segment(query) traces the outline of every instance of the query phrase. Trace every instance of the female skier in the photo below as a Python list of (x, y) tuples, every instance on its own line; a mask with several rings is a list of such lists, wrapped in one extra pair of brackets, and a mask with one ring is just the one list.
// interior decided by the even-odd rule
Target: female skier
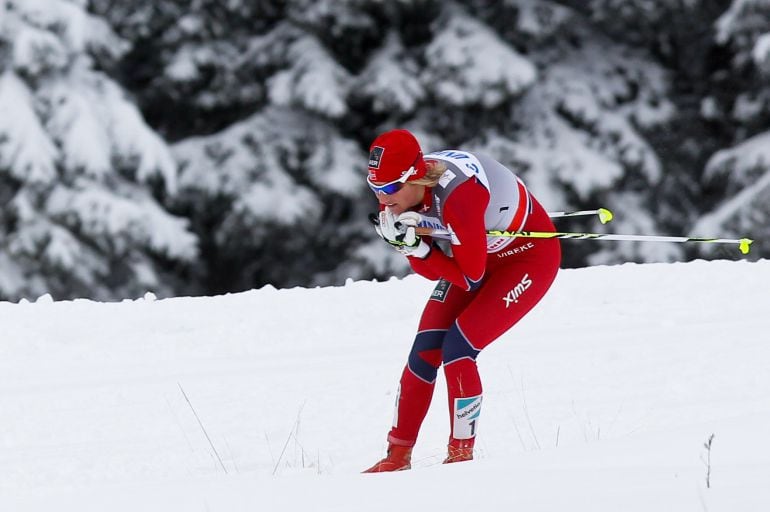
[[(369, 473), (410, 470), (412, 450), (431, 401), (438, 369), (443, 363), (448, 391), (450, 430), (446, 463), (472, 460), (482, 399), (482, 387), (475, 360), (481, 351), (513, 326), (541, 300), (555, 279), (562, 258), (558, 239), (535, 239), (487, 236), (487, 230), (530, 231), (555, 231), (548, 214), (513, 172), (486, 155), (457, 150), (438, 151), (424, 156), (416, 139), (408, 130), (392, 130), (379, 135), (371, 145), (367, 181), (380, 203), (380, 213), (375, 219), (375, 228), (381, 237), (406, 256), (413, 270), (427, 278), (438, 282), (422, 314), (417, 333), (400, 380), (394, 423), (388, 435), (388, 455), (364, 472)], [(417, 228), (434, 228), (446, 232), (451, 250), (443, 251), (434, 238), (419, 234)]]

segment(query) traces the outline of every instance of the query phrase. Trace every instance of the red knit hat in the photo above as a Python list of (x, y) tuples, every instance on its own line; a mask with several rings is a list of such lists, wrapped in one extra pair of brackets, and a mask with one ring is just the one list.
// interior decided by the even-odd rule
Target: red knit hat
[(416, 173), (409, 177), (408, 181), (422, 178), (426, 172), (426, 166), (419, 143), (412, 133), (403, 129), (397, 129), (383, 133), (376, 138), (370, 147), (370, 152), (368, 169), (370, 182), (383, 183), (398, 180), (410, 167), (414, 166)]

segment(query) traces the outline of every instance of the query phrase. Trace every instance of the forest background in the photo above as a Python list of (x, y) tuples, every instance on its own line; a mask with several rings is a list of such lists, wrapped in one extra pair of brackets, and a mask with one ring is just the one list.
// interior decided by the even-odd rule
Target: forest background
[[(518, 173), (549, 210), (610, 207), (617, 219), (605, 227), (590, 219), (559, 221), (568, 230), (754, 238), (753, 259), (770, 252), (770, 0), (506, 0), (497, 2), (449, 0), (185, 0), (0, 0), (0, 300), (33, 299), (47, 292), (57, 299), (85, 297), (101, 300), (131, 299), (151, 290), (159, 296), (220, 294), (269, 285), (280, 287), (342, 284), (347, 279), (381, 279), (409, 272), (405, 260), (376, 237), (365, 216), (377, 206), (364, 181), (369, 143), (379, 132), (399, 126), (414, 130), (426, 151), (455, 148), (487, 152)], [(741, 257), (735, 247), (566, 240), (564, 266)]]

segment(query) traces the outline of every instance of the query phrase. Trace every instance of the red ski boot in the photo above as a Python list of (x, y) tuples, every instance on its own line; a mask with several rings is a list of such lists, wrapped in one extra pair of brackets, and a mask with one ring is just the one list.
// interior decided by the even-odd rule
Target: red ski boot
[(370, 473), (389, 472), (407, 470), (411, 468), (411, 461), (412, 447), (401, 446), (390, 444), (387, 452), (387, 456), (370, 468), (362, 472), (365, 473)]
[(443, 462), (444, 464), (467, 461), (473, 460), (473, 449), (475, 438), (458, 440), (451, 437), (448, 446), (448, 456)]

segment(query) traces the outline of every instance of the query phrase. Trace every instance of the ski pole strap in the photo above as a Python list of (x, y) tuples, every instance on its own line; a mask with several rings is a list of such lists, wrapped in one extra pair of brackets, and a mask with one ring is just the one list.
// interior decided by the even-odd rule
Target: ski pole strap
[[(734, 239), (670, 236), (613, 234), (592, 233), (558, 232), (516, 231), (500, 231), (492, 230), (487, 232), (487, 236), (498, 237), (510, 237), (531, 238), (550, 239), (554, 238), (565, 239), (594, 240), (634, 241), (645, 242), (667, 242), (682, 243), (687, 242), (733, 244), (737, 244), (742, 254), (748, 254), (753, 240), (746, 238)], [(435, 230), (428, 228), (417, 228), (417, 235), (423, 235), (445, 237), (452, 236), (448, 230)]]

